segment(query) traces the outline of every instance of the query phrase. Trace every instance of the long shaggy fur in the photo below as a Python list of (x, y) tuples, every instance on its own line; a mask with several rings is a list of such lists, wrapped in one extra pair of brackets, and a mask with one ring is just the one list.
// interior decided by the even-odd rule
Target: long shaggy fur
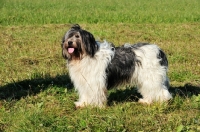
[(168, 62), (165, 53), (157, 46), (153, 44), (144, 43), (132, 44), (126, 44), (120, 47), (114, 47), (114, 45), (105, 41), (102, 43), (96, 41), (91, 33), (87, 31), (82, 29), (79, 25), (75, 25), (64, 35), (61, 47), (62, 45), (62, 54), (64, 58), (68, 60), (68, 66), (69, 74), (79, 95), (79, 100), (75, 103), (76, 107), (83, 107), (88, 105), (97, 106), (101, 107), (105, 105), (107, 101), (107, 89), (118, 85), (125, 84), (136, 85), (139, 93), (143, 96), (138, 102), (149, 104), (156, 101), (162, 102), (168, 100), (172, 97), (168, 90), (169, 86), (169, 80), (167, 76)]

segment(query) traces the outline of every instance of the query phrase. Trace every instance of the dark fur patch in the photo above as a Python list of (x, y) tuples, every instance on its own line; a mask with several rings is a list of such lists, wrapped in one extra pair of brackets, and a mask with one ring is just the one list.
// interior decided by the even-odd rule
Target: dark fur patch
[(163, 52), (160, 48), (159, 53), (157, 56), (158, 59), (160, 59), (160, 64), (161, 66), (165, 66), (168, 67), (168, 61), (166, 56), (164, 52)]
[(107, 76), (107, 83), (108, 81), (107, 87), (110, 88), (121, 83), (130, 81), (131, 76), (135, 69), (135, 67), (136, 65), (140, 65), (140, 61), (138, 60), (137, 59), (135, 53), (133, 52), (131, 47), (127, 47), (121, 46), (123, 47), (119, 47), (115, 48), (115, 55), (111, 62), (108, 66), (106, 70)]
[(96, 52), (97, 52), (99, 48), (97, 44), (93, 35), (85, 30), (79, 30), (80, 34), (81, 34), (82, 40), (84, 44), (85, 47), (84, 47), (88, 55), (90, 55), (92, 58)]

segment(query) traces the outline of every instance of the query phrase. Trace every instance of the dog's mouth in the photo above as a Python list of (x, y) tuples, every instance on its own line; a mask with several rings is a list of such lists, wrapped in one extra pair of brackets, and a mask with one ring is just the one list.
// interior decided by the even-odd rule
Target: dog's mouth
[(68, 48), (68, 53), (72, 54), (74, 52), (75, 48), (70, 48), (72, 47)]

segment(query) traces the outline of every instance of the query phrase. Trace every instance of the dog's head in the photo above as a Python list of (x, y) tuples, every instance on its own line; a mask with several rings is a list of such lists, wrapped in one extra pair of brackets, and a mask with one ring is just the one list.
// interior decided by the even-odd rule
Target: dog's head
[(77, 24), (76, 24), (71, 27), (71, 28), (64, 36), (62, 40), (62, 45), (61, 43), (62, 49), (62, 54), (65, 59), (72, 60), (78, 60), (82, 59), (85, 55), (89, 55), (91, 57), (95, 56), (94, 55), (97, 51), (99, 47), (95, 40), (94, 36), (89, 32), (85, 30), (81, 29), (81, 27)]

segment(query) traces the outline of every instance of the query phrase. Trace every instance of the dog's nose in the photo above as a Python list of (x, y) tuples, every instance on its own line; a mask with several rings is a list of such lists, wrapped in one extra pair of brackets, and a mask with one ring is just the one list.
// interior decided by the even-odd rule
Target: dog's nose
[(74, 43), (72, 41), (68, 41), (68, 45), (70, 46)]

